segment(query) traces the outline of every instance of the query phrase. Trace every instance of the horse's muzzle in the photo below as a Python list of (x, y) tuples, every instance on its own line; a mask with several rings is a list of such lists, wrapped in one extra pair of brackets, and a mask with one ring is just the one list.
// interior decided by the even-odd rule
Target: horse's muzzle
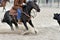
[(37, 12), (40, 12), (40, 9), (38, 9)]

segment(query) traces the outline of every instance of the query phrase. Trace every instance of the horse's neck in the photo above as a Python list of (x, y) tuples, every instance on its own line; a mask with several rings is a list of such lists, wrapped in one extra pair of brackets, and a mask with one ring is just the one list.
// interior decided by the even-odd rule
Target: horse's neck
[(31, 10), (33, 9), (28, 7), (27, 10), (28, 10), (28, 14), (31, 15)]
[(29, 5), (28, 4), (25, 8), (23, 5), (23, 10), (26, 14), (31, 15), (31, 11), (33, 8)]

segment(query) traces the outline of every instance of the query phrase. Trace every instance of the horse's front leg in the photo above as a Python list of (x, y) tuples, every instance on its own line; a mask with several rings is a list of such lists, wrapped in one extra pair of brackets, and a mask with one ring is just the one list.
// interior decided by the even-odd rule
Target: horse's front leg
[(17, 30), (18, 29), (19, 29), (17, 22), (13, 21), (15, 22), (13, 22)]
[(28, 30), (28, 28), (26, 22), (27, 21), (23, 21), (24, 27), (25, 25), (26, 30)]
[(30, 33), (27, 26), (26, 21), (23, 21), (23, 23), (27, 31), (22, 34), (24, 35), (28, 35)]
[(34, 24), (33, 26), (31, 19), (28, 23), (33, 27), (32, 31), (36, 32), (34, 33), (37, 34), (37, 30), (34, 28)]
[(31, 20), (27, 22), (34, 28), (34, 25), (33, 25)]

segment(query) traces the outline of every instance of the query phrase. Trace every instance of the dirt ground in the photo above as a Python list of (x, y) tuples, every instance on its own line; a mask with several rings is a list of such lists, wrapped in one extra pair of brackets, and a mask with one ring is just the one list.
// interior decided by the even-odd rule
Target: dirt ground
[[(19, 25), (19, 29), (17, 30), (15, 29), (15, 26), (14, 29), (15, 29), (15, 31), (11, 31), (10, 28), (6, 23), (1, 23), (1, 20), (3, 18), (4, 12), (0, 11), (1, 12), (0, 14), (0, 40), (60, 40), (60, 26), (58, 25), (57, 21), (53, 19), (54, 13), (60, 13), (60, 8), (49, 8), (49, 7), (42, 7), (40, 8), (41, 9), (41, 12), (40, 13), (36, 12), (37, 13), (35, 18), (32, 18), (32, 21), (35, 27), (38, 30), (38, 34), (21, 35), (25, 32), (25, 29), (22, 23), (22, 25)], [(30, 28), (29, 23), (28, 26)], [(3, 8), (0, 8), (0, 10)], [(9, 5), (10, 6), (10, 5)], [(8, 7), (8, 6), (7, 7)], [(7, 9), (8, 9), (8, 8)], [(33, 14), (33, 13), (32, 13)]]

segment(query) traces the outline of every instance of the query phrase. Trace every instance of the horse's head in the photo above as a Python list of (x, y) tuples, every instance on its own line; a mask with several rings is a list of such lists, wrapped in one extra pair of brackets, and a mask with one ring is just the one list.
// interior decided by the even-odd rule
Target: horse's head
[(29, 4), (30, 8), (34, 9), (38, 12), (40, 12), (40, 8), (39, 7), (36, 3), (37, 2), (33, 2), (31, 1), (27, 3), (28, 6)]
[(55, 13), (53, 19), (54, 19), (58, 20), (60, 17), (59, 18), (60, 14), (56, 13), (56, 15)]

